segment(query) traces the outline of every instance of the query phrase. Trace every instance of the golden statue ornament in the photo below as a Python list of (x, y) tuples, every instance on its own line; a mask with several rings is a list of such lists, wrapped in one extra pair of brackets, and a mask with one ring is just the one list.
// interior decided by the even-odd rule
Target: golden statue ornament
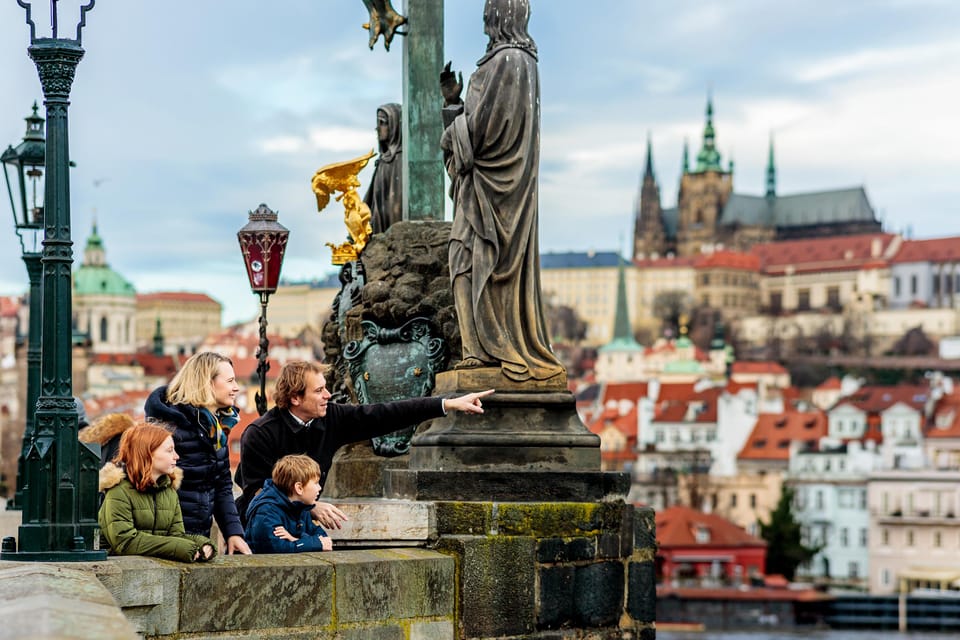
[(341, 192), (335, 199), (342, 202), (344, 206), (344, 221), (351, 240), (338, 245), (326, 243), (333, 250), (332, 265), (342, 265), (357, 259), (373, 232), (371, 224), (371, 212), (357, 192), (360, 182), (357, 176), (375, 154), (372, 149), (368, 154), (346, 161), (324, 166), (315, 173), (311, 182), (317, 201), (318, 212), (323, 210), (328, 204), (332, 193)]

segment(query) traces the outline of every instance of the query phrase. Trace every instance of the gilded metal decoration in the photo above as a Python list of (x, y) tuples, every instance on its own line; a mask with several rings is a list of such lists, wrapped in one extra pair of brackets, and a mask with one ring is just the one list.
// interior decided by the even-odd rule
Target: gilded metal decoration
[(393, 8), (390, 0), (362, 0), (369, 13), (369, 21), (361, 26), (369, 31), (369, 49), (373, 49), (378, 38), (383, 34), (385, 50), (389, 51), (390, 45), (395, 34), (406, 35), (405, 32), (397, 31), (398, 27), (407, 23), (407, 18), (399, 13)]
[(358, 174), (375, 154), (372, 149), (368, 154), (348, 161), (330, 164), (323, 167), (315, 173), (312, 179), (312, 188), (316, 196), (318, 211), (322, 211), (329, 203), (331, 195), (338, 191), (342, 194), (334, 198), (344, 204), (344, 221), (351, 240), (338, 245), (326, 243), (333, 251), (331, 263), (335, 265), (342, 265), (357, 259), (364, 248), (372, 232), (370, 209), (363, 201), (357, 191), (360, 184)]

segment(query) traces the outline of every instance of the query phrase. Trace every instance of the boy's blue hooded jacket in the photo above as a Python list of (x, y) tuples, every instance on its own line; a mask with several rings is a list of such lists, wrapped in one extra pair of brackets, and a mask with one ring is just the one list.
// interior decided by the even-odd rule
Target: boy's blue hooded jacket
[[(313, 506), (297, 501), (292, 501), (268, 479), (264, 484), (262, 491), (253, 498), (247, 510), (247, 524), (245, 532), (245, 538), (253, 553), (288, 553), (306, 551), (323, 551), (321, 538), (328, 536), (324, 529), (312, 521), (310, 513)], [(275, 526), (282, 526), (293, 536), (300, 539), (294, 541), (284, 540), (273, 535)]]

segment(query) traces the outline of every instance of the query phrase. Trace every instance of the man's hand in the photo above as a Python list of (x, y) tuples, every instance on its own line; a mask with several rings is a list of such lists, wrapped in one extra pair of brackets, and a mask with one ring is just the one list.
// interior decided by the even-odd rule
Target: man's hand
[(238, 535), (228, 537), (227, 542), (227, 555), (233, 555), (234, 553), (247, 554), (253, 554), (243, 537)]
[(277, 525), (273, 531), (274, 536), (288, 541), (295, 541), (298, 539), (293, 536), (282, 526)]
[(312, 509), (312, 515), (315, 520), (319, 521), (322, 526), (327, 529), (341, 529), (341, 523), (348, 520), (346, 514), (332, 504), (325, 502), (317, 502)]
[(443, 408), (445, 412), (452, 410), (468, 413), (479, 414), (483, 413), (482, 403), (481, 399), (494, 393), (494, 388), (486, 391), (467, 394), (456, 398), (446, 399), (443, 400)]
[(447, 62), (440, 75), (440, 80), (441, 92), (444, 98), (445, 105), (456, 105), (462, 102), (460, 95), (463, 87), (462, 72), (459, 75), (459, 81), (457, 75), (451, 69), (451, 62)]

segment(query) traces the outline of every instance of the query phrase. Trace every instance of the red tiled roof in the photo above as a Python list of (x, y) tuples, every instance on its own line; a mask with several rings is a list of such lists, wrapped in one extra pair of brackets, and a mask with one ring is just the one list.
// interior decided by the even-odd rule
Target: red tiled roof
[(939, 263), (944, 262), (951, 262), (960, 260), (960, 236), (937, 238), (921, 240), (904, 240), (900, 249), (890, 262), (894, 263), (927, 262)]
[[(718, 547), (766, 547), (766, 541), (751, 535), (741, 528), (717, 514), (707, 514), (686, 506), (676, 505), (656, 513), (655, 519), (657, 540), (661, 548), (697, 546), (705, 548)], [(697, 542), (696, 534), (697, 528), (706, 528), (710, 534), (708, 542), (703, 543)]]
[(867, 413), (879, 413), (899, 402), (906, 404), (918, 411), (922, 411), (929, 396), (928, 386), (920, 385), (874, 386), (863, 386), (851, 395), (839, 400), (835, 406), (851, 405)]
[(0, 297), (0, 317), (12, 317), (16, 316), (21, 306), (18, 298), (11, 296)]
[(158, 356), (150, 352), (138, 352), (133, 354), (113, 353), (103, 353), (93, 354), (90, 359), (90, 364), (101, 365), (128, 366), (139, 366), (143, 368), (145, 375), (159, 377), (171, 377), (177, 372), (177, 364), (172, 356), (164, 355)]
[(925, 437), (936, 439), (945, 438), (960, 438), (960, 392), (955, 392), (949, 395), (945, 395), (936, 403), (930, 423), (925, 427)]
[(816, 387), (816, 390), (839, 390), (842, 388), (841, 381), (837, 376), (832, 376), (826, 380), (822, 383)]
[(732, 374), (769, 374), (782, 375), (788, 373), (786, 369), (778, 363), (773, 361), (737, 361), (732, 364), (731, 370)]
[(790, 443), (794, 441), (807, 442), (815, 442), (827, 434), (827, 417), (823, 412), (817, 411), (800, 412), (795, 410), (779, 414), (760, 414), (752, 432), (738, 455), (739, 460), (766, 460), (789, 461)]
[[(765, 243), (760, 243), (751, 247), (751, 252), (759, 258), (764, 274), (779, 275), (791, 266), (796, 272), (857, 270), (864, 268), (874, 268), (886, 265), (882, 255), (897, 236), (887, 233), (877, 233), (849, 236), (840, 236)], [(880, 255), (873, 255), (874, 239), (879, 241)]]
[(219, 305), (221, 304), (205, 293), (186, 292), (183, 291), (179, 292), (160, 292), (137, 294), (136, 298), (137, 302), (170, 301), (193, 302), (203, 302)]
[(604, 384), (602, 392), (601, 403), (605, 405), (608, 401), (615, 400), (629, 400), (635, 402), (640, 398), (646, 397), (648, 392), (648, 382), (609, 382)]
[(698, 269), (723, 268), (743, 270), (757, 272), (760, 270), (760, 258), (754, 254), (730, 251), (716, 251), (709, 254), (704, 254), (699, 256), (694, 259), (694, 267)]

